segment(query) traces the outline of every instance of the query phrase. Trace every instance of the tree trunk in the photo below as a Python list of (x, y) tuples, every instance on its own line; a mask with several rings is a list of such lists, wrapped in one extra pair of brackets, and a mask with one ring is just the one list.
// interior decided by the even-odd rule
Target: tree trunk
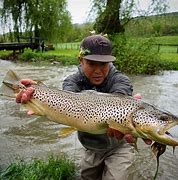
[(121, 25), (121, 21), (119, 16), (120, 12), (120, 7), (122, 0), (107, 0), (106, 7), (106, 8), (103, 13), (102, 12), (96, 20), (96, 24), (95, 22), (94, 29), (99, 33), (106, 33), (110, 34), (124, 32), (125, 30), (123, 26)]

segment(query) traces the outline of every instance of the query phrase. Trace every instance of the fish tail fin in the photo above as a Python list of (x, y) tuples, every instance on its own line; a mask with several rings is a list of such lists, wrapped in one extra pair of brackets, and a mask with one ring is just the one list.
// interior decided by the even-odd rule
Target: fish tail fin
[(3, 79), (2, 86), (0, 88), (0, 95), (11, 97), (15, 97), (15, 89), (17, 89), (17, 86), (21, 78), (13, 71), (11, 70), (9, 70), (5, 76), (4, 81)]

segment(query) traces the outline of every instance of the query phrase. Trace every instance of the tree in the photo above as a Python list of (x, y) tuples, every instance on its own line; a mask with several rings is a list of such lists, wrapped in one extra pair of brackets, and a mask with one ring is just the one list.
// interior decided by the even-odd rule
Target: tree
[(94, 29), (99, 33), (106, 33), (110, 34), (124, 32), (125, 30), (124, 26), (136, 15), (147, 15), (155, 13), (159, 13), (164, 12), (166, 8), (166, 4), (167, 0), (150, 0), (150, 4), (147, 10), (147, 11), (139, 9), (138, 8), (138, 2), (140, 1), (134, 0), (92, 0), (92, 11), (98, 12), (97, 13), (97, 17), (95, 22)]
[[(2, 17), (4, 24), (12, 18), (13, 24), (13, 29), (16, 38), (24, 32), (29, 32), (32, 36), (32, 32), (34, 32), (34, 36), (37, 37), (44, 37), (48, 39), (48, 41), (58, 41), (58, 40), (63, 41), (66, 34), (71, 32), (70, 31), (71, 27), (72, 29), (71, 18), (69, 14), (69, 13), (66, 9), (66, 0), (12, 0), (1, 0), (2, 2)], [(65, 27), (69, 31), (64, 31)]]

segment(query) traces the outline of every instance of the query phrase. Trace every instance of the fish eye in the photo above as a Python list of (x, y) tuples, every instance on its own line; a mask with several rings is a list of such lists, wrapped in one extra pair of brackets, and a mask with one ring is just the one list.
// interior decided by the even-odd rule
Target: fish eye
[(165, 116), (160, 116), (160, 118), (159, 119), (164, 121), (168, 121), (168, 116), (167, 116), (163, 115)]

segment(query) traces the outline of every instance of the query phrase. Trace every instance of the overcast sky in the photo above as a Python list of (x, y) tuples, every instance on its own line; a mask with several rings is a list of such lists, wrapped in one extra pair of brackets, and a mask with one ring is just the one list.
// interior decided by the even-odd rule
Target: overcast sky
[[(92, 0), (67, 0), (68, 4), (68, 9), (71, 14), (72, 18), (72, 22), (75, 23), (83, 23), (87, 21), (87, 15), (89, 14), (87, 14), (90, 9), (91, 2), (90, 1)], [(169, 2), (169, 6), (170, 6), (169, 12), (175, 12), (177, 11), (178, 13), (178, 0), (166, 0)], [(143, 7), (149, 6), (148, 5), (148, 1), (150, 0), (139, 0), (140, 5)]]

